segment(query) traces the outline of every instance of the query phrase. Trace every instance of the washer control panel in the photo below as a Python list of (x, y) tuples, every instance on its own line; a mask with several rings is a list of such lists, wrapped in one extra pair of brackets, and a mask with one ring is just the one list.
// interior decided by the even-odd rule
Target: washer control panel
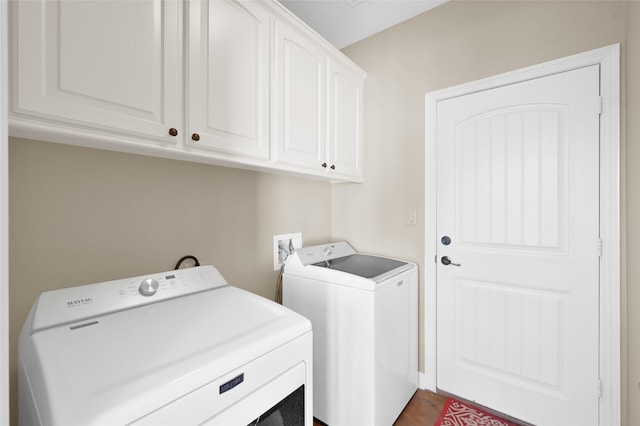
[(183, 269), (100, 283), (67, 288), (45, 292), (40, 295), (35, 306), (31, 331), (33, 333), (49, 328), (80, 321), (118, 311), (161, 301), (228, 285), (226, 281), (214, 266), (207, 265), (198, 267)]
[(354, 249), (346, 242), (337, 242), (335, 243), (306, 247), (295, 249), (298, 255), (302, 264), (307, 265), (352, 255), (356, 253)]

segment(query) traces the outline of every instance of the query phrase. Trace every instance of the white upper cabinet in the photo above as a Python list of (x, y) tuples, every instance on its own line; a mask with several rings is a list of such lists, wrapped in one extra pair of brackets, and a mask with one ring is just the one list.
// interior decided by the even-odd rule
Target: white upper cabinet
[(275, 81), (274, 85), (275, 107), (273, 112), (274, 134), (274, 158), (275, 162), (307, 168), (312, 173), (321, 173), (323, 164), (326, 169), (326, 107), (326, 52), (304, 33), (284, 22), (276, 21), (275, 28)]
[(362, 86), (365, 73), (274, 0), (17, 0), (11, 2), (11, 104), (9, 122), (9, 135), (155, 156), (316, 177), (338, 181), (362, 181)]
[(188, 81), (187, 144), (194, 147), (213, 149), (217, 152), (263, 159), (269, 159), (269, 116), (270, 14), (259, 2), (227, 0), (223, 1), (189, 1)]
[(30, 0), (11, 2), (12, 12), (13, 63), (12, 72), (13, 89), (11, 126), (20, 126), (33, 120), (55, 124), (59, 127), (96, 130), (143, 137), (156, 142), (175, 143), (175, 138), (169, 134), (170, 128), (181, 130), (180, 72), (181, 68), (181, 14), (180, 3), (173, 1), (66, 1)]
[(362, 181), (362, 120), (364, 72), (343, 57), (335, 54), (309, 37), (308, 33), (276, 20), (275, 29), (275, 70), (273, 124), (273, 158), (276, 163), (304, 170), (309, 174), (327, 177), (338, 180)]
[(362, 128), (363, 124), (363, 84), (364, 76), (362, 72), (346, 62), (331, 58), (329, 63), (328, 114), (328, 135), (327, 162), (332, 174), (336, 177), (352, 178), (356, 180), (361, 180), (363, 175), (363, 152), (362, 148), (363, 140)]

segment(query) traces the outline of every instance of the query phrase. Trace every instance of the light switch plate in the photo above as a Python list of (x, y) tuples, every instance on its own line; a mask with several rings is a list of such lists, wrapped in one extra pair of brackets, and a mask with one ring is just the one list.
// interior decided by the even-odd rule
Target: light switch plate
[(416, 225), (417, 223), (417, 212), (415, 208), (407, 208), (405, 216), (407, 225)]
[(297, 233), (282, 234), (274, 235), (273, 240), (274, 271), (280, 270), (284, 261), (289, 254), (289, 246), (290, 240), (295, 250), (302, 247), (302, 232), (295, 232)]

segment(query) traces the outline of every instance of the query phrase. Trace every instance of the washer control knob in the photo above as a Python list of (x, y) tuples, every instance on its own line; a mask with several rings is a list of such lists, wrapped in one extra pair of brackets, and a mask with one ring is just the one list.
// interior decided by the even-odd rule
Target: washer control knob
[(151, 278), (146, 278), (140, 285), (138, 289), (139, 293), (143, 296), (150, 296), (154, 295), (157, 291), (159, 287), (159, 284), (155, 279)]
[(329, 256), (333, 254), (334, 251), (333, 250), (331, 247), (325, 247), (323, 251), (323, 252), (325, 256)]

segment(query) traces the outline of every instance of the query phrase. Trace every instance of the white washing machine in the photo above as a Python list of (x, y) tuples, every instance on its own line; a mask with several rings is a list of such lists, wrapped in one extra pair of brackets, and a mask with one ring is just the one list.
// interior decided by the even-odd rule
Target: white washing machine
[(418, 274), (416, 264), (393, 259), (357, 253), (347, 242), (330, 244), (300, 248), (286, 260), (283, 276), (283, 304), (310, 319), (313, 325), (314, 387), (314, 416), (326, 424), (333, 426), (374, 425), (391, 426), (417, 389), (418, 369)]
[(298, 314), (271, 301), (229, 285), (213, 266), (204, 266), (47, 292), (40, 295), (27, 318), (19, 337), (19, 422), (21, 426), (48, 425), (210, 425), (312, 425), (312, 335), (310, 322)]

